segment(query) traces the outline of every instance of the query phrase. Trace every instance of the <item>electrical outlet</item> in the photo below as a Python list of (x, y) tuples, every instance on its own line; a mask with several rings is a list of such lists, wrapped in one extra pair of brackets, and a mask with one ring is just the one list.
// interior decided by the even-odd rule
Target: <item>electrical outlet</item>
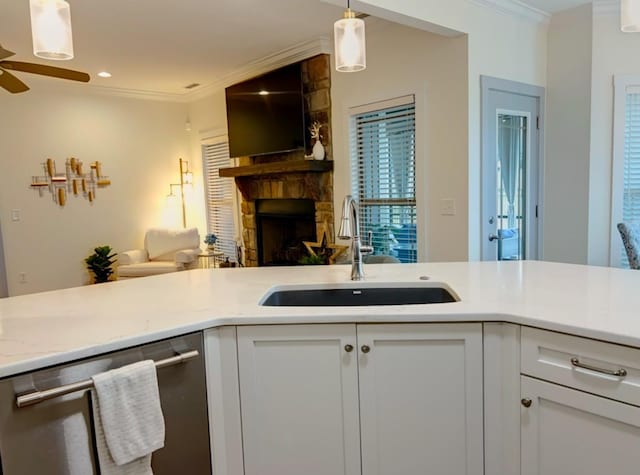
[(18, 209), (15, 209), (11, 210), (11, 219), (13, 222), (17, 222), (20, 221), (20, 210)]
[(19, 282), (22, 283), (27, 283), (27, 277), (25, 272), (21, 272), (20, 274), (19, 272)]
[(441, 215), (446, 216), (452, 216), (456, 214), (455, 200), (453, 199), (441, 199), (440, 208)]

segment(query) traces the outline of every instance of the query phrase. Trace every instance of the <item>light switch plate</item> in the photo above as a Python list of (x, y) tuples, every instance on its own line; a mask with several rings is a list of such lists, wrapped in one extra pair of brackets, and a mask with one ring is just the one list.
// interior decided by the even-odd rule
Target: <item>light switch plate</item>
[(441, 199), (440, 208), (441, 215), (446, 216), (452, 216), (456, 214), (455, 200), (453, 199)]
[(11, 210), (11, 220), (15, 222), (21, 221), (20, 220), (20, 210), (18, 209), (15, 209)]

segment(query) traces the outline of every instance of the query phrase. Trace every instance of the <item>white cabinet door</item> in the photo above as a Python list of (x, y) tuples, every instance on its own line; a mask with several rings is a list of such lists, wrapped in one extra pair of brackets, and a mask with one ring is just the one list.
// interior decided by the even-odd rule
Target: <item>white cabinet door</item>
[(480, 324), (385, 324), (381, 325), (358, 325), (358, 341), (363, 475), (481, 475), (483, 471), (483, 445), (482, 330)]
[(640, 408), (527, 377), (521, 377), (522, 402), (532, 402), (528, 408), (523, 405), (521, 411), (522, 475), (567, 475), (571, 474), (590, 475), (614, 474), (619, 475), (637, 475), (640, 467)]
[[(355, 324), (340, 325), (307, 325), (238, 327), (238, 353), (245, 468), (245, 475), (360, 475), (360, 452), (356, 338)], [(347, 345), (352, 345), (353, 351), (344, 350)]]

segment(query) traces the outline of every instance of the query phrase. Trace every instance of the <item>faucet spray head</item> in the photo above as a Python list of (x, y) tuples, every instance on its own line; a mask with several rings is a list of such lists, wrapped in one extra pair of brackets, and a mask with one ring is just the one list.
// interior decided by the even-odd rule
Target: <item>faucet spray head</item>
[(353, 229), (351, 217), (351, 208), (353, 201), (352, 195), (346, 195), (343, 201), (343, 206), (341, 223), (338, 235), (339, 239), (351, 239), (353, 236)]

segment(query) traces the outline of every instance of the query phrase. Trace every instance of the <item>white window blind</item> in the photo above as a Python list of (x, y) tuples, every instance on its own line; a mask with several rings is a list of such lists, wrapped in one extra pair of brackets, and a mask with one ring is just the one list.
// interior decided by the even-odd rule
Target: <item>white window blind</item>
[(624, 161), (624, 170), (623, 181), (624, 185), (623, 196), (623, 221), (640, 221), (640, 93), (626, 93), (625, 122)]
[(361, 234), (364, 241), (371, 232), (375, 255), (391, 255), (398, 258), (402, 262), (417, 262), (417, 252), (415, 173), (415, 103), (412, 95), (408, 97), (352, 110), (351, 142), (353, 195), (358, 200), (361, 219)]
[[(622, 220), (625, 222), (640, 222), (640, 92), (634, 92), (628, 91), (625, 96), (625, 113), (624, 146), (623, 185), (622, 214)], [(621, 263), (623, 267), (628, 267), (628, 261), (626, 253), (622, 247)]]
[(232, 178), (223, 178), (219, 176), (219, 169), (230, 166), (228, 142), (222, 142), (213, 144), (203, 145), (203, 154), (207, 217), (208, 233), (214, 233), (217, 237), (216, 250), (223, 252), (225, 257), (228, 257), (230, 261), (236, 261), (236, 251), (234, 213), (233, 201), (234, 185)]

